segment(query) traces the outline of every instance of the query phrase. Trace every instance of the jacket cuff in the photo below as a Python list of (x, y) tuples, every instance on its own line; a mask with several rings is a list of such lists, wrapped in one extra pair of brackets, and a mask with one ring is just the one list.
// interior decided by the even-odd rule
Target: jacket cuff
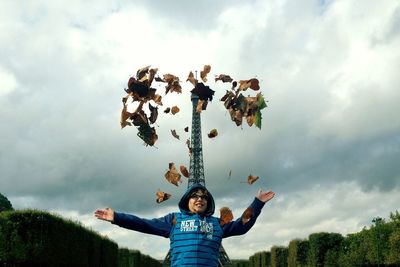
[(265, 204), (266, 203), (260, 200), (256, 197), (255, 196), (253, 203), (251, 205), (254, 210), (261, 210), (264, 206)]

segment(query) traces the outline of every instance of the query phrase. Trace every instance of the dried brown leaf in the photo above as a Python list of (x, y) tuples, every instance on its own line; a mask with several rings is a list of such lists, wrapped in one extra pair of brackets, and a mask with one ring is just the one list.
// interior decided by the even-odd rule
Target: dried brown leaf
[(203, 69), (200, 73), (200, 75), (201, 79), (205, 82), (207, 82), (207, 77), (206, 77), (209, 72), (210, 72), (211, 68), (211, 66), (209, 65), (205, 65)]
[(250, 207), (248, 207), (244, 212), (242, 215), (242, 223), (245, 224), (249, 222), (252, 217), (254, 213), (253, 209)]
[(186, 132), (190, 131), (189, 130), (189, 127), (185, 127), (184, 130)]
[(171, 109), (171, 113), (174, 115), (180, 111), (179, 107), (177, 106), (173, 106)]
[(260, 89), (259, 84), (259, 80), (255, 78), (251, 78), (253, 79), (245, 80), (240, 80), (239, 83), (239, 90), (244, 91), (245, 91), (249, 88), (255, 91), (259, 90)]
[(239, 90), (244, 91), (245, 91), (251, 86), (251, 82), (250, 82), (247, 80), (240, 80), (239, 83)]
[(164, 113), (169, 113), (171, 109), (172, 108), (167, 107), (164, 111)]
[(202, 109), (203, 105), (203, 100), (201, 100), (199, 98), (196, 108), (196, 112), (198, 113), (202, 113), (200, 112), (204, 109)]
[(155, 94), (153, 98), (153, 100), (156, 104), (161, 106), (163, 105), (162, 103), (162, 99), (161, 95), (157, 94)]
[(188, 82), (192, 83), (193, 86), (196, 86), (197, 82), (198, 82), (197, 79), (196, 80), (192, 71), (191, 71), (188, 76), (187, 80), (185, 81), (190, 81)]
[(215, 80), (216, 82), (220, 80), (221, 81), (225, 83), (228, 82), (232, 82), (233, 80), (229, 75), (221, 74), (218, 76), (216, 76)]
[(147, 80), (147, 74), (149, 70), (150, 66), (151, 65), (144, 67), (138, 70), (136, 74), (136, 78), (138, 81), (142, 81)]
[(125, 104), (123, 104), (123, 109), (122, 107), (120, 121), (121, 129), (122, 129), (127, 126), (131, 126), (131, 123), (127, 121), (132, 115), (132, 113), (128, 112), (127, 111), (127, 105)]
[(188, 148), (189, 152), (189, 156), (191, 156), (192, 152), (192, 149), (190, 139), (187, 139), (186, 144)]
[(246, 119), (249, 126), (251, 127), (254, 123), (256, 119), (256, 116), (254, 114), (246, 116)]
[(259, 80), (255, 78), (253, 78), (249, 80), (250, 84), (249, 88), (250, 86), (250, 90), (251, 89), (255, 91), (259, 90), (260, 89), (259, 84)]
[(151, 113), (149, 119), (150, 124), (156, 123), (154, 122), (157, 120), (158, 114), (158, 109), (157, 107), (153, 107), (149, 102), (149, 109)]
[(179, 82), (179, 78), (171, 74), (164, 74), (164, 80), (168, 83), (166, 87), (166, 94), (169, 92), (173, 92), (182, 93), (182, 89)]
[(254, 176), (250, 174), (248, 177), (247, 181), (249, 185), (251, 185), (260, 178), (258, 177), (260, 176)]
[(180, 171), (184, 177), (189, 178), (189, 173), (186, 167), (182, 165), (180, 167)]
[(157, 73), (158, 69), (156, 68), (152, 69), (149, 70), (148, 83), (148, 87), (150, 87), (152, 83), (156, 73)]
[(174, 163), (169, 163), (169, 169), (165, 174), (165, 178), (171, 183), (177, 186), (180, 185), (177, 183), (181, 183), (181, 176), (177, 171)]
[(208, 133), (208, 137), (211, 138), (213, 138), (217, 136), (218, 134), (218, 133), (217, 129), (213, 129)]
[(161, 191), (159, 189), (156, 193), (156, 202), (159, 203), (160, 203), (169, 199), (169, 197), (170, 199), (172, 195)]
[(173, 137), (179, 140), (179, 138), (180, 140), (179, 135), (177, 135), (176, 130), (171, 130), (171, 135), (172, 133)]
[(220, 209), (220, 225), (222, 226), (232, 221), (233, 219), (233, 214), (231, 210), (227, 207), (224, 207)]

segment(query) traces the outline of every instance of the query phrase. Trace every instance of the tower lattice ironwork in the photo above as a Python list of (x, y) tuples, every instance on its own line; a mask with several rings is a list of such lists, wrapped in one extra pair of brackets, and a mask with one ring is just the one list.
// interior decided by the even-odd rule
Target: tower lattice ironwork
[[(192, 118), (191, 141), (190, 168), (188, 184), (188, 188), (194, 184), (201, 184), (205, 186), (204, 168), (203, 159), (202, 141), (201, 124), (201, 113), (196, 111), (199, 98), (197, 95), (192, 93), (191, 97), (192, 105)], [(219, 267), (232, 266), (232, 264), (225, 250), (221, 244), (220, 248), (219, 263)], [(170, 260), (170, 250), (164, 260), (163, 266), (169, 266)]]
[(192, 94), (191, 98), (192, 104), (192, 119), (191, 142), (190, 168), (189, 174), (188, 187), (189, 187), (196, 183), (201, 184), (205, 186), (204, 170), (203, 157), (202, 145), (201, 122), (201, 118), (200, 113), (196, 111), (199, 98), (196, 94)]

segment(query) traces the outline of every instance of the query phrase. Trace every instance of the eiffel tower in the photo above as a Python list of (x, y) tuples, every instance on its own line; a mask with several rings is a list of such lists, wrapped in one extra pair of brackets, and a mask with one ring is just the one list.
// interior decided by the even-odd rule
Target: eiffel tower
[[(197, 95), (192, 93), (191, 97), (192, 105), (192, 120), (191, 143), (191, 148), (192, 150), (190, 156), (190, 174), (188, 182), (188, 188), (194, 184), (201, 184), (205, 186), (204, 168), (203, 159), (202, 145), (201, 124), (201, 118), (200, 113), (196, 111), (197, 106), (199, 99)], [(219, 267), (233, 266), (229, 258), (222, 245), (221, 244), (220, 249), (219, 262)], [(170, 251), (169, 251), (163, 262), (163, 266), (170, 266)]]

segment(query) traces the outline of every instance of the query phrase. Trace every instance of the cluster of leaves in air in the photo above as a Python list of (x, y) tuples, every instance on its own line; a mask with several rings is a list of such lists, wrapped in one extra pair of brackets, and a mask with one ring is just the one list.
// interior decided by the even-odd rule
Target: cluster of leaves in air
[(254, 78), (247, 80), (240, 80), (239, 82), (235, 81), (228, 75), (222, 74), (215, 78), (215, 81), (230, 82), (232, 86), (220, 100), (224, 103), (225, 108), (228, 110), (231, 117), (231, 120), (235, 122), (237, 126), (241, 126), (244, 118), (245, 118), (250, 128), (253, 124), (257, 127), (261, 129), (261, 110), (267, 107), (266, 103), (262, 94), (260, 92), (255, 96), (248, 96), (246, 97), (241, 93), (249, 89), (256, 91), (260, 90), (259, 83), (259, 79)]
[[(121, 128), (134, 125), (138, 128), (138, 135), (145, 143), (147, 145), (153, 146), (158, 138), (155, 128), (150, 126), (155, 123), (158, 117), (158, 106), (162, 106), (162, 96), (156, 93), (156, 89), (151, 87), (154, 80), (158, 82), (167, 83), (165, 87), (166, 91), (165, 94), (172, 92), (181, 93), (182, 89), (179, 82), (179, 78), (171, 74), (164, 74), (162, 78), (155, 76), (158, 70), (157, 68), (150, 69), (150, 65), (138, 70), (135, 77), (132, 76), (128, 81), (128, 88), (125, 89), (127, 95), (122, 98), (123, 106), (121, 113), (121, 118), (120, 122)], [(140, 103), (134, 112), (127, 112), (128, 100)], [(166, 108), (163, 113), (170, 113), (174, 115), (180, 111), (179, 107), (174, 106), (171, 108)], [(143, 109), (143, 106), (147, 103), (150, 111), (150, 115), (146, 114)]]
[[(127, 84), (129, 88), (124, 88), (127, 95), (122, 98), (123, 105), (120, 123), (122, 129), (128, 126), (136, 126), (138, 130), (137, 136), (144, 141), (146, 145), (154, 146), (158, 138), (154, 125), (158, 118), (158, 108), (162, 105), (162, 97), (152, 85), (154, 81), (157, 82), (165, 83), (165, 95), (174, 92), (178, 94), (182, 94), (182, 88), (178, 77), (171, 74), (165, 74), (161, 77), (156, 75), (159, 69), (148, 66), (138, 70), (135, 76), (130, 77)], [(247, 80), (234, 81), (229, 75), (221, 74), (215, 77), (215, 82), (220, 81), (224, 83), (231, 83), (231, 89), (226, 91), (226, 94), (220, 99), (224, 104), (225, 108), (229, 111), (232, 120), (240, 127), (244, 117), (250, 127), (254, 125), (261, 129), (261, 110), (267, 106), (263, 96), (260, 92), (255, 96), (245, 96), (241, 93), (249, 89), (256, 91), (260, 89), (258, 79), (254, 78)], [(200, 113), (207, 108), (208, 102), (212, 102), (215, 91), (205, 84), (208, 80), (207, 76), (211, 70), (211, 65), (205, 65), (200, 74), (201, 81), (197, 80), (192, 71), (189, 74), (185, 82), (190, 82), (193, 86), (191, 93), (198, 96), (198, 100), (196, 108), (196, 112)], [(174, 163), (170, 163), (168, 171), (165, 173), (165, 177), (168, 182), (176, 186), (182, 183), (181, 174), (185, 177), (189, 179), (189, 173), (186, 167), (181, 164), (180, 169), (181, 175), (177, 170)], [(160, 203), (172, 197), (171, 194), (158, 190), (156, 194), (157, 197), (156, 202)], [(164, 113), (174, 115), (180, 111), (178, 106), (164, 108)], [(138, 103), (136, 110), (132, 112), (127, 112), (129, 101)], [(207, 134), (209, 138), (214, 138), (219, 135), (217, 129), (213, 129)], [(251, 185), (260, 177), (249, 175), (247, 183)], [(190, 156), (192, 151), (190, 139), (187, 139), (186, 143)], [(171, 130), (171, 135), (178, 140), (181, 138), (175, 130)], [(150, 114), (146, 114), (143, 108), (147, 103)], [(188, 127), (185, 127), (183, 131), (188, 132)], [(231, 170), (229, 176), (231, 176)]]

